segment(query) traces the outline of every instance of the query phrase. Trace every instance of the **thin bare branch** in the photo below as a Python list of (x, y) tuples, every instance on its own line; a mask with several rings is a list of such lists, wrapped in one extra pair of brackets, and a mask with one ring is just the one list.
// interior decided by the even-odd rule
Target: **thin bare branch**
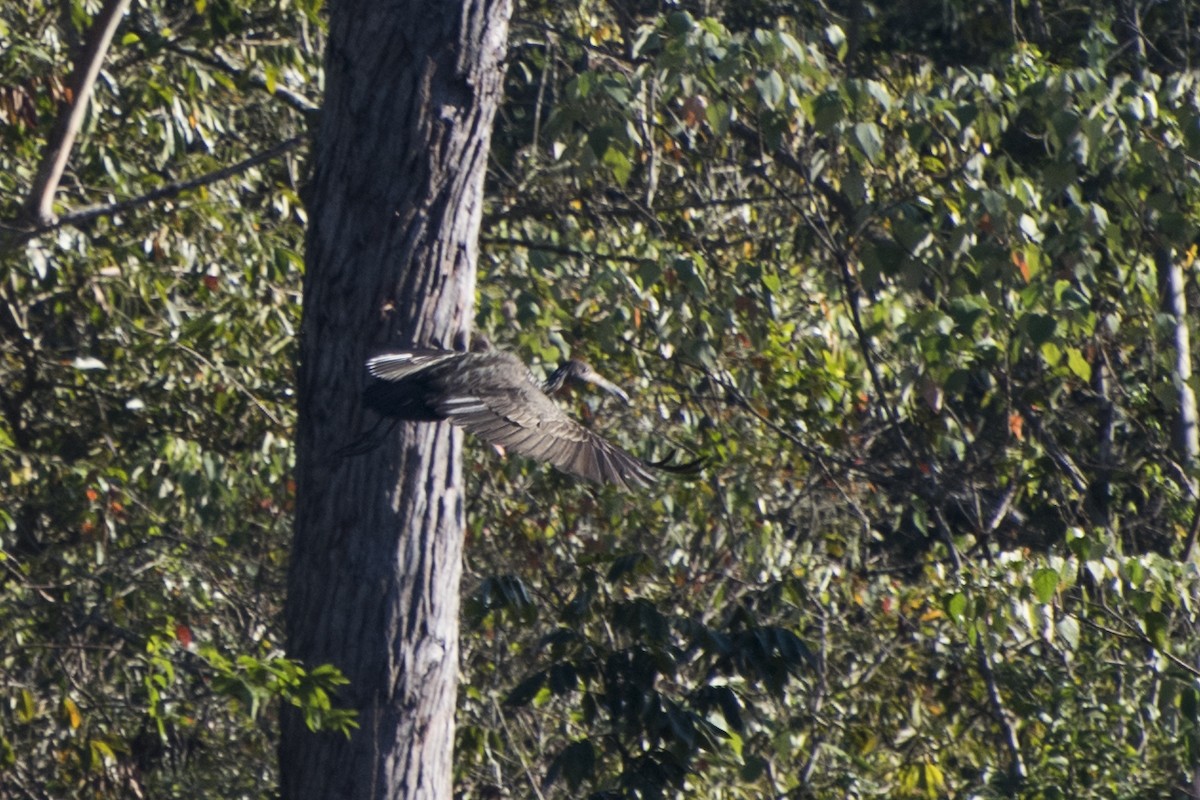
[(547, 252), (568, 257), (577, 257), (592, 260), (639, 264), (645, 261), (642, 257), (618, 254), (610, 254), (589, 252), (570, 247), (518, 237), (500, 237), (480, 236), (480, 243), (484, 245), (503, 247), (518, 247), (536, 251)]
[(307, 140), (308, 135), (299, 135), (283, 141), (268, 149), (229, 166), (185, 180), (175, 181), (136, 197), (108, 204), (90, 206), (69, 213), (34, 233), (40, 233), (67, 225), (77, 226), (103, 216), (109, 216), (142, 206), (158, 200), (176, 196), (190, 190), (215, 183), (238, 174), (257, 165), (271, 160), (294, 149)]
[(1009, 773), (1010, 783), (1015, 786), (1023, 782), (1028, 774), (1023, 758), (1018, 737), (1000, 693), (991, 657), (984, 643), (984, 634), (979, 634), (976, 639), (976, 654), (977, 666), (987, 688), (988, 702), (993, 719), (1001, 730), (1009, 756)]
[(1080, 614), (1072, 615), (1089, 627), (1119, 639), (1138, 642), (1149, 647), (1162, 656), (1174, 666), (1193, 677), (1200, 678), (1200, 667), (1190, 664), (1181, 658), (1168, 651), (1162, 649), (1143, 631), (1133, 622), (1126, 619), (1105, 604), (1101, 603), (1096, 605), (1125, 628), (1127, 632), (1120, 631), (1093, 621)]
[(74, 143), (82, 124), (95, 82), (116, 30), (129, 5), (130, 0), (106, 0), (91, 29), (84, 49), (76, 63), (70, 82), (71, 92), (67, 101), (62, 107), (44, 151), (37, 175), (25, 206), (25, 214), (35, 227), (51, 227), (54, 223), (53, 202)]

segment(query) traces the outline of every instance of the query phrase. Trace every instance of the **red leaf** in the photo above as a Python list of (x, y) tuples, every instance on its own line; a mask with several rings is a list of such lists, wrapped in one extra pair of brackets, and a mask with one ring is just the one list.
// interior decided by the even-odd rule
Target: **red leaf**
[(1023, 418), (1020, 413), (1014, 412), (1009, 415), (1008, 422), (1009, 430), (1018, 441), (1023, 441)]
[(1029, 283), (1031, 275), (1028, 263), (1023, 253), (1019, 251), (1013, 251), (1011, 255), (1011, 260), (1017, 268), (1021, 275), (1025, 283)]
[(192, 643), (192, 634), (189, 627), (182, 623), (177, 623), (175, 630), (176, 638), (184, 649), (190, 648)]

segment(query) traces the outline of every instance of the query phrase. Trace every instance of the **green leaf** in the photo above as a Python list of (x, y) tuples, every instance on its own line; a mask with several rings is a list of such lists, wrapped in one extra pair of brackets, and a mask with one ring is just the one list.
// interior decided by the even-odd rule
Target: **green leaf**
[(17, 718), (19, 722), (26, 723), (31, 722), (36, 715), (36, 706), (33, 696), (28, 689), (22, 689), (18, 692), (17, 699)]
[(1044, 567), (1035, 571), (1032, 579), (1032, 583), (1035, 595), (1040, 603), (1049, 603), (1053, 598), (1059, 584), (1059, 573), (1054, 568)]
[(877, 163), (883, 148), (883, 140), (876, 123), (864, 122), (855, 125), (853, 129), (853, 140), (870, 162)]
[(945, 782), (944, 774), (938, 766), (930, 762), (925, 762), (922, 767), (920, 783), (924, 791), (924, 796), (930, 800), (934, 800), (941, 795)]
[(1181, 689), (1180, 700), (1180, 711), (1183, 717), (1194, 725), (1200, 722), (1200, 691), (1194, 686), (1188, 686)]
[[(805, 52), (803, 47), (797, 39), (791, 34), (786, 31), (778, 31), (779, 40), (797, 60), (802, 61), (805, 59)], [(831, 44), (838, 45), (830, 39)]]
[(684, 11), (676, 11), (667, 15), (666, 21), (667, 25), (667, 30), (671, 33), (677, 35), (682, 35), (691, 31), (695, 25), (695, 21), (692, 15)]
[(842, 120), (845, 114), (845, 110), (842, 96), (835, 91), (830, 90), (818, 95), (812, 102), (813, 122), (818, 131), (825, 133), (832, 132), (836, 124)]
[(1054, 336), (1057, 326), (1057, 322), (1054, 317), (1045, 314), (1031, 313), (1025, 316), (1022, 321), (1026, 332), (1035, 346), (1039, 346), (1046, 342)]
[(769, 108), (773, 109), (777, 107), (784, 97), (786, 87), (782, 78), (777, 71), (773, 70), (755, 80), (755, 85), (764, 104)]
[(116, 755), (112, 748), (105, 742), (101, 740), (93, 739), (88, 742), (91, 758), (91, 766), (93, 770), (99, 771), (116, 761)]
[(944, 599), (944, 606), (947, 613), (955, 622), (963, 622), (968, 602), (966, 596), (962, 593), (956, 593)]
[(1090, 382), (1092, 373), (1092, 368), (1090, 364), (1078, 348), (1067, 348), (1068, 366), (1072, 373), (1085, 382)]
[(741, 778), (747, 782), (753, 782), (758, 780), (765, 772), (769, 762), (757, 755), (748, 755), (739, 772)]
[(1080, 625), (1076, 618), (1072, 616), (1067, 616), (1060, 619), (1055, 623), (1055, 627), (1057, 634), (1071, 650), (1077, 649), (1079, 644), (1080, 630)]
[(1147, 636), (1157, 649), (1165, 651), (1168, 647), (1168, 637), (1169, 621), (1166, 615), (1160, 611), (1149, 611), (1143, 617), (1143, 625)]
[(632, 172), (633, 166), (631, 162), (625, 153), (615, 147), (610, 147), (605, 151), (602, 161), (611, 171), (618, 184), (623, 185), (627, 183)]
[(839, 25), (833, 24), (829, 24), (824, 30), (826, 40), (836, 49), (841, 48), (846, 42), (846, 36), (844, 31)]

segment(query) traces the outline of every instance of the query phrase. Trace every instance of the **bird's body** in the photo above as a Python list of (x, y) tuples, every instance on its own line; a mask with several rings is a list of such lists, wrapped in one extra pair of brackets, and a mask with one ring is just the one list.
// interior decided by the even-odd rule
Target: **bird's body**
[(570, 379), (592, 383), (629, 402), (628, 396), (581, 361), (567, 361), (541, 384), (522, 361), (507, 352), (493, 349), (473, 352), (412, 349), (384, 352), (367, 360), (367, 369), (377, 380), (365, 390), (364, 404), (383, 416), (408, 421), (448, 421), (492, 443), (534, 459), (548, 462), (564, 472), (602, 483), (612, 483), (626, 488), (647, 486), (655, 480), (652, 468), (680, 471), (684, 469), (640, 460), (581, 425), (567, 414), (548, 396)]

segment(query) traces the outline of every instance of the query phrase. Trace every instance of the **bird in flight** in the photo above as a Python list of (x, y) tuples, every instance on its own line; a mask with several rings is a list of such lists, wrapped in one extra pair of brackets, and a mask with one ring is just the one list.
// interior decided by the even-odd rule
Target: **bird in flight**
[(599, 483), (609, 483), (624, 488), (646, 487), (654, 482), (656, 469), (681, 475), (697, 472), (701, 462), (668, 465), (670, 458), (650, 463), (634, 456), (578, 423), (549, 397), (570, 382), (590, 383), (629, 403), (628, 394), (579, 359), (562, 363), (544, 382), (539, 382), (523, 362), (510, 353), (478, 343), (473, 351), (410, 349), (384, 351), (366, 360), (367, 371), (376, 379), (365, 391), (363, 404), (385, 417), (408, 421), (448, 421), (498, 446), (549, 464), (564, 472)]

